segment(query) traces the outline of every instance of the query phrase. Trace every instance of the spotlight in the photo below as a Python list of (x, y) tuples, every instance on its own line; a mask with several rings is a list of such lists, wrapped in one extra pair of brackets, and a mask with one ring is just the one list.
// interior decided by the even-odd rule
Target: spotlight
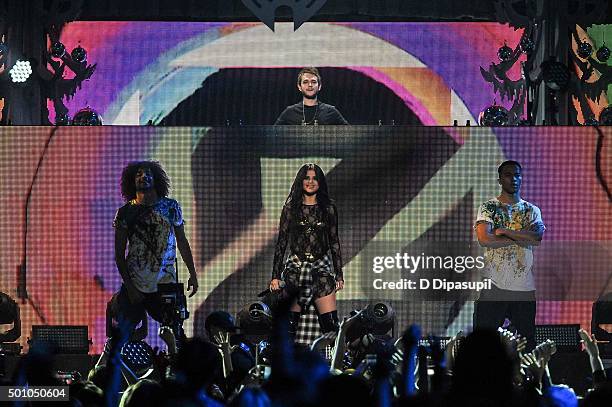
[(479, 124), (482, 126), (493, 127), (504, 126), (508, 124), (509, 118), (509, 113), (507, 109), (502, 106), (497, 105), (493, 105), (488, 107), (480, 113), (479, 118)]
[(261, 302), (255, 302), (250, 305), (248, 309), (248, 314), (249, 320), (255, 322), (259, 322), (266, 319), (272, 315), (269, 308), (265, 303)]
[(32, 68), (30, 62), (28, 61), (17, 60), (15, 64), (9, 72), (12, 82), (17, 83), (21, 83), (26, 82), (32, 73)]
[(599, 124), (604, 125), (608, 126), (612, 125), (612, 105), (609, 105), (601, 111), (599, 117)]
[(546, 61), (541, 64), (542, 69), (543, 79), (546, 85), (551, 89), (556, 91), (565, 89), (569, 83), (570, 77), (569, 71), (567, 67), (563, 64), (559, 62), (553, 61)]
[(580, 57), (584, 59), (588, 58), (592, 53), (593, 49), (592, 45), (588, 42), (587, 41), (583, 41), (578, 45), (578, 49), (577, 52)]
[(59, 42), (54, 42), (51, 47), (50, 52), (53, 57), (56, 58), (60, 59), (61, 58), (66, 54), (66, 50), (64, 44), (58, 41)]
[(611, 53), (610, 49), (607, 46), (603, 45), (597, 50), (596, 55), (597, 59), (601, 62), (606, 62), (609, 58)]
[(85, 63), (87, 60), (87, 51), (79, 45), (80, 46), (78, 46), (72, 50), (71, 55), (72, 58), (75, 62), (80, 63)]
[(238, 317), (240, 332), (251, 337), (250, 339), (265, 339), (269, 335), (272, 324), (272, 315), (269, 307), (264, 302), (259, 301), (248, 304), (238, 313)]
[(120, 353), (123, 361), (133, 372), (139, 372), (147, 369), (151, 367), (153, 363), (152, 354), (153, 356), (153, 351), (150, 345), (143, 341), (131, 341), (122, 346)]
[(365, 311), (367, 319), (368, 317), (372, 322), (372, 332), (376, 335), (383, 335), (393, 328), (395, 313), (391, 306), (387, 303), (383, 302), (377, 302), (379, 303), (369, 305)]
[[(370, 303), (363, 311), (358, 318), (358, 320), (347, 330), (347, 339), (350, 341), (360, 338), (367, 334), (371, 334), (381, 336), (387, 334), (394, 326), (395, 313), (392, 307), (386, 302)], [(350, 314), (354, 315), (358, 311), (354, 311)]]
[(75, 115), (72, 121), (72, 125), (79, 126), (98, 126), (103, 124), (101, 116), (94, 110), (89, 107), (87, 107), (78, 111)]

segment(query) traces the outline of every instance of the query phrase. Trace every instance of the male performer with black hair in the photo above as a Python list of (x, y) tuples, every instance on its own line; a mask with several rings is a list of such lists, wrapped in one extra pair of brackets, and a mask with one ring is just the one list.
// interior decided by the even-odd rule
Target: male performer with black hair
[(181, 207), (177, 201), (167, 197), (170, 187), (170, 182), (166, 173), (159, 163), (152, 161), (131, 162), (124, 168), (121, 181), (121, 192), (127, 203), (118, 210), (113, 223), (115, 230), (115, 261), (124, 283), (116, 299), (119, 317), (127, 319), (134, 324), (140, 321), (140, 316), (144, 310), (155, 320), (165, 325), (173, 325), (176, 321), (169, 320), (174, 316), (169, 315), (158, 292), (158, 283), (177, 283), (177, 272), (175, 268), (177, 246), (189, 272), (188, 290), (191, 290), (190, 297), (197, 293), (198, 283), (192, 253), (185, 233)]
[(287, 107), (276, 120), (275, 125), (349, 125), (346, 120), (334, 106), (323, 103), (318, 100), (318, 94), (322, 88), (321, 77), (317, 69), (313, 67), (308, 67), (301, 70), (298, 75), (297, 82), (297, 87), (303, 96), (303, 100), (296, 104)]
[(485, 276), (492, 280), (492, 290), (482, 290), (475, 305), (474, 318), (474, 328), (499, 328), (507, 317), (519, 333), (527, 339), (527, 347), (532, 350), (535, 345), (535, 324), (536, 308), (535, 285), (532, 269), (533, 263), (533, 246), (537, 246), (542, 239), (545, 229), (539, 208), (521, 198), (520, 191), (522, 180), (522, 167), (517, 161), (505, 161), (498, 168), (498, 181), (502, 189), (499, 196), (480, 205), (475, 225), (476, 235), (481, 246), (485, 247)]

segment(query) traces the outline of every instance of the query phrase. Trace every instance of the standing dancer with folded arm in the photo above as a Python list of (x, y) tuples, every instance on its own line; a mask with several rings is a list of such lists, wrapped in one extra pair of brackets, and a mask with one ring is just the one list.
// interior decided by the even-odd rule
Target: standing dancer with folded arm
[(501, 192), (499, 196), (481, 204), (474, 228), (480, 245), (485, 247), (485, 276), (492, 280), (492, 289), (481, 291), (479, 299), (475, 302), (474, 321), (474, 328), (487, 328), (496, 329), (502, 325), (505, 318), (509, 319), (518, 332), (527, 339), (528, 350), (535, 348), (535, 324), (536, 310), (535, 281), (532, 270), (533, 264), (533, 246), (539, 245), (546, 228), (543, 222), (540, 209), (535, 205), (522, 199), (520, 193), (522, 182), (522, 167), (517, 161), (505, 161), (498, 168), (498, 181), (501, 187)]

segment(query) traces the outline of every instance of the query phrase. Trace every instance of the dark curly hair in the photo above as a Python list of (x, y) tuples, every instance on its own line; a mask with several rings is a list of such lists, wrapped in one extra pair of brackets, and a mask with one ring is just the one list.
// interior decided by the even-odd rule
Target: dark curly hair
[(168, 196), (170, 188), (170, 180), (167, 174), (159, 162), (155, 161), (134, 161), (136, 162), (131, 162), (123, 169), (121, 179), (121, 193), (125, 200), (129, 201), (136, 198), (136, 191), (135, 178), (139, 169), (144, 168), (152, 171), (154, 182), (154, 187), (159, 197), (164, 197)]
[(298, 213), (303, 200), (303, 181), (306, 177), (308, 170), (314, 170), (316, 175), (319, 186), (316, 196), (317, 204), (324, 208), (325, 208), (332, 203), (328, 193), (328, 188), (324, 172), (318, 165), (311, 163), (306, 163), (298, 171), (294, 180), (289, 194), (284, 205), (288, 205), (294, 213)]

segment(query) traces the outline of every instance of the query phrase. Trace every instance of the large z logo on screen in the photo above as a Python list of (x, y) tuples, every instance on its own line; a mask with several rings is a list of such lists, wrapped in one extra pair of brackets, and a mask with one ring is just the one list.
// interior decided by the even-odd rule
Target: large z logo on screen
[(294, 31), (298, 29), (303, 23), (307, 21), (318, 12), (321, 7), (325, 4), (327, 0), (241, 0), (257, 17), (273, 31), (274, 31), (275, 12), (278, 7), (285, 6), (289, 7), (293, 10)]

